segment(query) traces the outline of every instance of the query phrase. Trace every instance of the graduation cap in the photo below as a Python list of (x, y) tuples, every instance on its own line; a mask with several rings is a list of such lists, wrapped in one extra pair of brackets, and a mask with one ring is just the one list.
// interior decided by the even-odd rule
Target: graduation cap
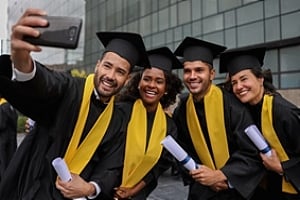
[(154, 49), (147, 51), (150, 64), (150, 67), (158, 68), (167, 72), (171, 72), (172, 69), (178, 69), (182, 68), (182, 64), (181, 63), (176, 57), (171, 50), (167, 47), (163, 47), (155, 49)]
[(149, 63), (148, 58), (146, 53), (146, 49), (143, 41), (141, 35), (137, 34), (138, 33), (122, 32), (98, 32), (96, 33), (99, 39), (105, 47), (106, 48), (105, 52), (112, 52), (116, 53), (128, 61), (132, 67), (136, 65), (139, 66), (144, 67), (148, 67)]
[(260, 69), (263, 65), (263, 64), (266, 48), (262, 47), (264, 48), (255, 48), (239, 50), (229, 50), (222, 53), (221, 52), (220, 59), (220, 70), (219, 68), (220, 73), (223, 73), (228, 72), (230, 76), (231, 76), (242, 70), (247, 69), (258, 68)]
[(226, 49), (226, 48), (227, 47), (212, 43), (202, 40), (190, 37), (186, 37), (182, 42), (177, 48), (174, 53), (175, 55), (183, 57), (183, 61), (195, 61), (200, 60), (207, 63), (211, 65), (213, 65), (213, 59), (222, 52)]

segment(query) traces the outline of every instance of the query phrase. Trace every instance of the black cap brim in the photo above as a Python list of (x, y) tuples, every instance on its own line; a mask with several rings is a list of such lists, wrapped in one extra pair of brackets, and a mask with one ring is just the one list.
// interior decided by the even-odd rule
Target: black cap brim
[(137, 34), (138, 33), (122, 32), (97, 32), (97, 35), (99, 39), (102, 43), (106, 49), (105, 52), (109, 52), (108, 51), (116, 53), (128, 61), (132, 67), (136, 65), (142, 67), (148, 67), (149, 63), (147, 55), (145, 46), (143, 41), (141, 35)]
[(182, 64), (181, 63), (169, 48), (165, 47), (161, 47), (161, 48), (154, 49), (147, 51), (150, 64), (150, 67), (153, 67), (161, 69), (167, 72), (171, 72), (174, 69), (178, 69), (182, 68)]
[(245, 69), (260, 68), (263, 66), (265, 53), (266, 52), (266, 48), (262, 47), (264, 48), (258, 48), (230, 50), (221, 53), (220, 58), (220, 67), (219, 72), (222, 73), (228, 72), (231, 77), (233, 75), (240, 71)]
[(174, 54), (178, 56), (183, 57), (183, 61), (194, 61), (199, 60), (207, 63), (212, 65), (213, 63), (213, 59), (217, 57), (220, 53), (226, 50), (226, 47), (224, 46), (213, 43), (198, 39), (190, 37), (186, 37), (177, 48), (174, 53)]

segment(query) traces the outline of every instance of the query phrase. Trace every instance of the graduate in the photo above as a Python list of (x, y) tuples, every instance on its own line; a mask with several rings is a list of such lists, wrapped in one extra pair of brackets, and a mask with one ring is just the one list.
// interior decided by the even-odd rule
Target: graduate
[(183, 63), (183, 82), (189, 91), (189, 95), (181, 99), (180, 103), (176, 109), (173, 116), (178, 129), (178, 142), (199, 165), (197, 169), (185, 173), (183, 172), (184, 183), (189, 186), (188, 200), (223, 199), (250, 199), (263, 176), (264, 169), (259, 159), (258, 151), (248, 138), (244, 132), (245, 128), (253, 123), (250, 115), (238, 100), (231, 94), (222, 88), (218, 87), (212, 83), (215, 76), (215, 70), (213, 67), (213, 59), (217, 57), (220, 52), (224, 51), (227, 47), (190, 37), (186, 37), (173, 53), (182, 57)]
[[(39, 16), (47, 14), (42, 10), (36, 9), (27, 9), (17, 23), (13, 26), (11, 38), (11, 56), (2, 56), (0, 61), (0, 91), (8, 101), (26, 115), (36, 121), (35, 128), (25, 138), (9, 165), (0, 185), (0, 199), (24, 199), (28, 200), (39, 199), (56, 199), (54, 200), (81, 198), (106, 200), (113, 199), (114, 188), (120, 184), (122, 171), (125, 135), (124, 130), (124, 116), (121, 110), (117, 109), (114, 102), (114, 96), (124, 85), (134, 65), (138, 65), (143, 67), (149, 65), (145, 47), (140, 35), (135, 33), (107, 32), (98, 32), (97, 36), (104, 46), (105, 50), (95, 67), (95, 73), (85, 78), (72, 77), (70, 74), (52, 71), (30, 57), (30, 51), (41, 51), (40, 47), (33, 45), (22, 40), (25, 35), (36, 36), (40, 33), (32, 27), (47, 25), (47, 21)], [(51, 163), (56, 157), (62, 157), (66, 162), (73, 178), (68, 182), (63, 182), (57, 175)], [(12, 73), (16, 79), (11, 81)]]
[(267, 170), (266, 180), (266, 188), (269, 193), (271, 199), (285, 200), (288, 199), (300, 199), (300, 136), (298, 130), (300, 130), (300, 109), (281, 96), (276, 90), (272, 83), (272, 75), (270, 71), (262, 69), (266, 48), (249, 48), (247, 49), (233, 50), (222, 53), (220, 57), (220, 73), (228, 72), (232, 89), (232, 91), (239, 100), (248, 107), (252, 115), (256, 125), (259, 129), (271, 147), (272, 155), (269, 157), (261, 153), (262, 162)]
[(10, 105), (11, 104), (5, 100), (7, 99), (2, 98), (1, 93), (0, 95), (0, 183), (5, 171), (6, 168), (17, 148), (17, 128), (18, 114), (16, 110)]
[(116, 188), (115, 195), (116, 199), (123, 199), (146, 200), (148, 196), (156, 187), (159, 176), (173, 164), (173, 158), (163, 147), (160, 143), (167, 135), (171, 135), (176, 138), (177, 132), (176, 126), (170, 117), (163, 110), (176, 101), (176, 95), (180, 93), (183, 88), (181, 81), (176, 75), (171, 72), (172, 69), (180, 68), (181, 64), (173, 54), (166, 46), (160, 48), (151, 50), (147, 52), (149, 57), (150, 67), (142, 70), (135, 75), (128, 84), (125, 91), (120, 97), (120, 101), (127, 102), (121, 104), (128, 114), (129, 120), (127, 129), (125, 155), (122, 182), (120, 186)]

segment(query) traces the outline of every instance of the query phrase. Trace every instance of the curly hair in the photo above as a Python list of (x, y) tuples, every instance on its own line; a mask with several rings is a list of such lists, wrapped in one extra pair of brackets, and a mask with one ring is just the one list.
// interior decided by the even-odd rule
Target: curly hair
[[(175, 103), (177, 94), (180, 94), (184, 87), (181, 80), (176, 74), (170, 73), (164, 71), (164, 73), (166, 80), (166, 93), (160, 100), (160, 102), (163, 108), (166, 108)], [(129, 81), (124, 88), (120, 91), (118, 95), (116, 95), (116, 100), (119, 101), (130, 101), (132, 102), (141, 97), (140, 96), (140, 95), (138, 87), (140, 81), (144, 70), (141, 71), (137, 72), (136, 72)]]

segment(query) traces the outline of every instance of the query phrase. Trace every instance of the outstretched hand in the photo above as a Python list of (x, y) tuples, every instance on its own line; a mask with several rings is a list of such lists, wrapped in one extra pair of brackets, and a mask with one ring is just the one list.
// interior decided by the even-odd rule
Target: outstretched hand
[(47, 15), (45, 11), (38, 9), (31, 9), (26, 10), (24, 14), (20, 17), (16, 24), (12, 26), (11, 41), (11, 59), (14, 65), (19, 71), (24, 72), (31, 72), (33, 67), (32, 62), (30, 55), (30, 52), (33, 51), (37, 52), (42, 51), (40, 47), (29, 43), (23, 40), (24, 36), (38, 37), (40, 33), (33, 27), (40, 27), (47, 26), (48, 21), (39, 16)]

